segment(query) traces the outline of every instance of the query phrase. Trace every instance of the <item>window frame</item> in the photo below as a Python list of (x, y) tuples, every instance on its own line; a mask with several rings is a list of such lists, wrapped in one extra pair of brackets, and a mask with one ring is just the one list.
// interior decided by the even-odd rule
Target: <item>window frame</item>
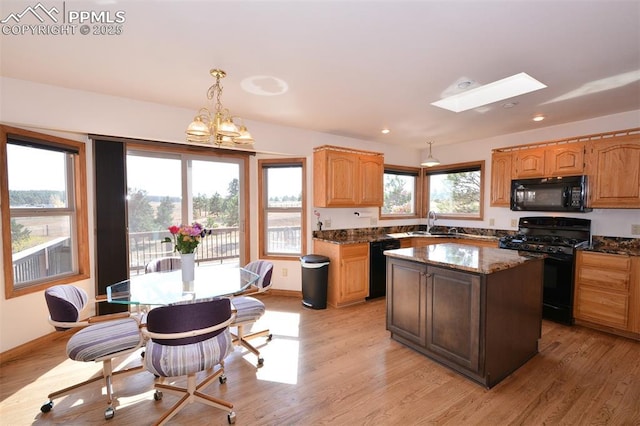
[[(414, 200), (414, 214), (387, 214), (383, 213), (383, 207), (379, 207), (379, 219), (383, 220), (404, 219), (415, 219), (421, 217), (421, 208), (423, 195), (421, 190), (422, 186), (422, 177), (421, 168), (417, 167), (411, 167), (385, 164), (383, 174), (393, 174), (407, 176), (415, 176)], [(384, 181), (383, 183), (383, 206), (384, 204)]]
[[(54, 285), (71, 283), (90, 278), (89, 239), (87, 202), (88, 198), (86, 180), (86, 147), (84, 143), (13, 127), (0, 125), (0, 211), (2, 227), (2, 246), (5, 288), (5, 300), (41, 291)], [(20, 140), (31, 140), (39, 145), (59, 148), (77, 152), (74, 156), (72, 186), (69, 190), (69, 196), (73, 195), (73, 203), (75, 208), (71, 213), (71, 233), (75, 235), (76, 244), (74, 256), (77, 261), (77, 271), (58, 277), (15, 288), (14, 284), (11, 239), (11, 211), (9, 201), (8, 167), (7, 146), (11, 137)]]
[[(262, 159), (258, 160), (258, 248), (259, 258), (263, 259), (278, 260), (288, 260), (299, 259), (299, 257), (306, 253), (307, 247), (307, 201), (306, 178), (306, 158), (301, 157), (297, 158), (269, 159)], [(291, 254), (270, 254), (267, 250), (266, 231), (267, 233), (267, 213), (271, 211), (282, 211), (282, 209), (273, 210), (268, 208), (268, 204), (266, 199), (267, 193), (265, 174), (267, 169), (273, 167), (285, 167), (287, 166), (297, 166), (301, 167), (301, 180), (302, 196), (300, 212), (301, 218), (301, 253)]]
[(428, 168), (423, 168), (421, 175), (423, 179), (423, 202), (422, 217), (425, 218), (430, 210), (429, 183), (429, 176), (437, 174), (454, 173), (468, 171), (475, 169), (479, 170), (480, 174), (480, 189), (479, 212), (479, 216), (464, 214), (457, 214), (455, 215), (438, 213), (438, 219), (463, 220), (469, 220), (480, 221), (484, 220), (484, 212), (485, 164), (485, 160), (436, 166)]

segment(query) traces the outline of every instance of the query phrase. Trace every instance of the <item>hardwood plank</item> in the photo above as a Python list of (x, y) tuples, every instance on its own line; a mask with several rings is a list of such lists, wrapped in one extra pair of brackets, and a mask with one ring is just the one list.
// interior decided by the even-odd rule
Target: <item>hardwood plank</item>
[[(233, 402), (238, 425), (381, 424), (417, 424), (490, 425), (591, 424), (631, 425), (640, 424), (640, 342), (577, 326), (571, 327), (544, 321), (539, 354), (489, 391), (391, 339), (385, 328), (385, 299), (378, 299), (339, 309), (314, 310), (303, 308), (299, 298), (268, 295), (263, 297), (268, 311), (255, 328), (269, 327), (274, 335), (273, 341), (255, 340), (265, 359), (264, 367), (255, 369), (255, 356), (239, 348), (225, 361), (227, 384), (219, 385), (216, 380), (204, 392)], [(5, 362), (0, 367), (0, 423), (13, 425), (92, 424), (151, 424), (177, 399), (169, 394), (160, 402), (153, 401), (153, 376), (146, 372), (115, 379), (114, 386), (116, 397), (116, 417), (110, 421), (104, 421), (104, 390), (98, 385), (90, 385), (56, 401), (52, 411), (43, 415), (39, 410), (49, 392), (99, 373), (100, 365), (70, 362), (65, 355), (65, 339), (57, 339), (20, 358)], [(201, 404), (192, 404), (174, 418), (173, 424), (226, 425), (226, 414)], [(130, 366), (140, 362), (137, 354), (119, 363)]]

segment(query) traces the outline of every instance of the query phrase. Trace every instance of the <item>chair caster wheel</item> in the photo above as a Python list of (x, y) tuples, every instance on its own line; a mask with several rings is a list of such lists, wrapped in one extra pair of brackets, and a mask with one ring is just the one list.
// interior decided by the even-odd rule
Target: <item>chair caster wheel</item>
[(273, 334), (269, 334), (267, 337), (267, 341), (271, 341), (273, 338)]
[(105, 410), (105, 414), (104, 415), (106, 420), (112, 419), (113, 418), (115, 414), (115, 410), (111, 407), (109, 407)]
[(42, 413), (46, 413), (50, 411), (53, 407), (54, 404), (53, 401), (49, 401), (49, 402), (42, 405), (40, 409)]
[(219, 378), (220, 385), (221, 384), (223, 384), (227, 382), (227, 377), (225, 375), (221, 375)]
[(236, 415), (233, 411), (229, 413), (227, 417), (229, 425), (230, 424), (235, 424), (236, 422)]
[(153, 396), (155, 401), (159, 401), (162, 400), (163, 396), (163, 393), (160, 391), (155, 391)]
[(264, 362), (264, 359), (262, 358), (258, 358), (257, 364), (259, 368), (260, 367), (263, 366)]

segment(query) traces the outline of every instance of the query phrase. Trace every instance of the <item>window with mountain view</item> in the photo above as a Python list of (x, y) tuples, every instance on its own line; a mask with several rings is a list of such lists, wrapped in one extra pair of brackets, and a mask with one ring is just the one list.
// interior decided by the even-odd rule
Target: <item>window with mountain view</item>
[(425, 170), (425, 176), (427, 203), (427, 211), (435, 211), (440, 218), (464, 219), (479, 220), (483, 218), (483, 183), (484, 161), (478, 162), (461, 164), (450, 166), (442, 166)]
[(304, 184), (305, 180), (305, 159), (284, 159), (282, 160), (259, 160), (259, 169), (260, 208), (259, 219), (260, 236), (259, 241), (261, 257), (272, 258), (283, 258), (298, 257), (305, 253), (305, 241), (304, 232), (306, 225)]
[(2, 148), (6, 161), (6, 189), (3, 185), (2, 209), (3, 223), (9, 224), (9, 229), (3, 229), (3, 244), (11, 245), (4, 247), (4, 253), (12, 253), (4, 257), (5, 281), (5, 294), (7, 298), (29, 293), (57, 283), (86, 278), (88, 266), (86, 210), (76, 207), (86, 205), (86, 187), (81, 181), (81, 176), (84, 171), (84, 144), (72, 141), (15, 129), (7, 131), (2, 127)]

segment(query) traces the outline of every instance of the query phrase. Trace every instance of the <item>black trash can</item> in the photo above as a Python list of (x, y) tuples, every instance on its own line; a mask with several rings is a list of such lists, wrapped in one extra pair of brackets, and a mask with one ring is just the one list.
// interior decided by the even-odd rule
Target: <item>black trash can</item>
[(314, 254), (309, 254), (301, 257), (302, 277), (302, 282), (303, 306), (316, 309), (325, 309), (327, 304), (328, 271), (330, 260), (328, 257)]

